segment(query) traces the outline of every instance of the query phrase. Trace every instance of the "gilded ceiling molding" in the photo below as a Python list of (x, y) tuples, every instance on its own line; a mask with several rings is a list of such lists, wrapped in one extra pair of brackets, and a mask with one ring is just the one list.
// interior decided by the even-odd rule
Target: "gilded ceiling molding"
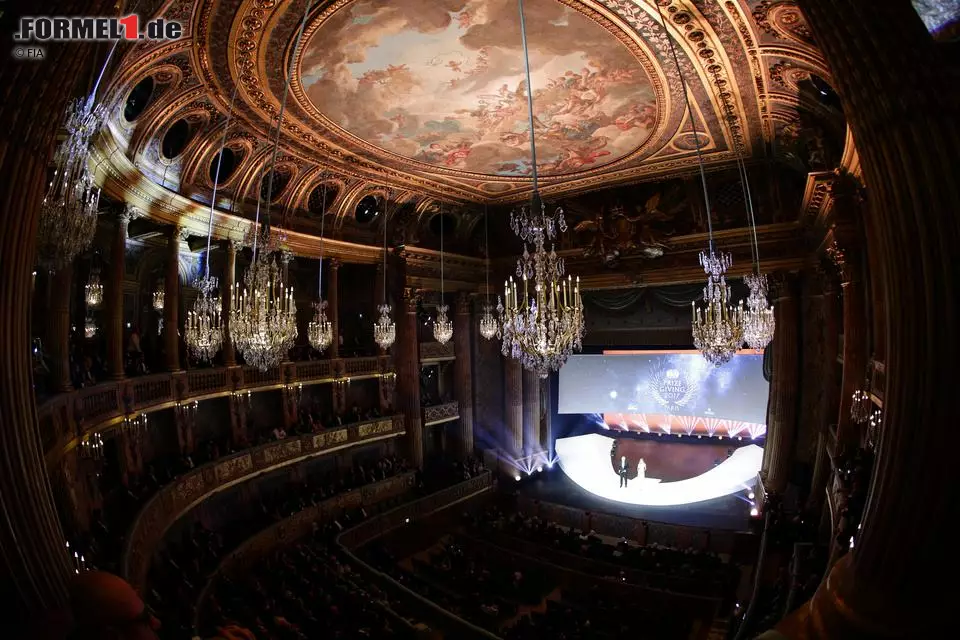
[[(96, 167), (95, 179), (107, 196), (114, 200), (130, 204), (142, 210), (153, 220), (162, 224), (178, 225), (192, 236), (206, 237), (210, 206), (173, 193), (148, 179), (124, 156), (110, 134), (99, 136), (91, 152), (91, 161)], [(382, 258), (382, 250), (377, 246), (370, 246), (325, 238), (324, 243), (324, 257), (341, 259), (344, 263), (379, 264)], [(217, 240), (244, 241), (253, 225), (251, 220), (216, 209), (213, 218), (213, 237)], [(285, 245), (297, 257), (320, 258), (320, 238), (284, 228)], [(113, 160), (109, 162), (104, 161), (112, 156)]]

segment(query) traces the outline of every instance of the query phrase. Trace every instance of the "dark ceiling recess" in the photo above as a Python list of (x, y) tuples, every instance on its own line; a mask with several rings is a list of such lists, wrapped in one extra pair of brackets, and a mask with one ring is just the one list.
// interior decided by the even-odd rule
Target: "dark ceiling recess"
[(225, 148), (213, 157), (209, 169), (209, 174), (211, 182), (219, 185), (227, 181), (233, 173), (236, 168), (237, 162), (237, 157), (234, 151), (229, 148)]
[(440, 214), (438, 213), (431, 218), (429, 222), (429, 227), (431, 231), (435, 236), (439, 237), (441, 230), (441, 217), (442, 219), (442, 227), (444, 237), (450, 237), (456, 229), (458, 218), (446, 213)]
[(168, 129), (161, 142), (161, 153), (164, 158), (173, 160), (183, 152), (189, 141), (191, 136), (191, 130), (189, 125), (186, 120), (181, 119), (177, 121)]
[(131, 91), (128, 95), (124, 108), (124, 117), (127, 122), (132, 122), (140, 116), (149, 104), (153, 94), (155, 84), (153, 78), (149, 76), (140, 81)]
[(820, 102), (829, 107), (842, 111), (842, 107), (839, 97), (830, 85), (822, 78), (815, 74), (810, 74), (810, 82), (816, 91), (817, 97)]
[(336, 199), (339, 192), (339, 187), (335, 184), (327, 183), (318, 185), (312, 190), (308, 200), (308, 212), (312, 215), (319, 216), (324, 212), (329, 212), (332, 205)]
[(269, 196), (272, 202), (276, 201), (282, 196), (285, 189), (289, 183), (292, 176), (289, 172), (280, 170), (273, 171), (273, 181), (271, 186), (270, 179), (270, 172), (264, 175), (261, 182), (260, 196), (262, 201), (266, 202)]
[(360, 224), (367, 224), (376, 219), (380, 212), (380, 201), (376, 196), (368, 195), (361, 199), (356, 208), (355, 213), (355, 219)]

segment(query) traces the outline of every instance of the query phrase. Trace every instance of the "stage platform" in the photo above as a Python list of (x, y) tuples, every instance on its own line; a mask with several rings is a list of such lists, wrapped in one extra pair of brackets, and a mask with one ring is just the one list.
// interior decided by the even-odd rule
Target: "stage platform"
[(624, 516), (652, 522), (719, 530), (744, 531), (748, 529), (750, 518), (750, 504), (740, 495), (729, 495), (692, 504), (663, 507), (634, 505), (602, 498), (586, 491), (569, 479), (558, 465), (546, 470), (516, 484), (521, 495), (528, 498), (563, 505), (592, 512)]

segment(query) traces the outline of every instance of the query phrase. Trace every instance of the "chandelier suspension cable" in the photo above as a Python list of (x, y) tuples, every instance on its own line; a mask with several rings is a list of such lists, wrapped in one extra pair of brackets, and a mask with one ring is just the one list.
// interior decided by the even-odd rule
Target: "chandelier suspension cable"
[(534, 111), (532, 91), (532, 85), (529, 56), (529, 52), (526, 31), (524, 12), (524, 4), (523, 0), (518, 0), (523, 53), (524, 57), (525, 74), (527, 92), (528, 117), (530, 132), (530, 144), (532, 168), (532, 183), (534, 195), (538, 193), (538, 174), (536, 148), (534, 132)]
[(759, 276), (759, 254), (756, 239), (755, 220), (753, 215), (752, 198), (749, 185), (748, 175), (741, 148), (744, 147), (741, 137), (736, 135), (731, 121), (729, 129), (734, 142), (737, 166), (740, 178), (744, 202), (747, 213), (750, 236), (750, 244), (753, 273)]
[(670, 33), (659, 2), (654, 0), (658, 14), (666, 35), (673, 59), (681, 82), (687, 111), (693, 133), (704, 197), (708, 230), (709, 251), (713, 254), (714, 248), (712, 217), (707, 186), (705, 171), (700, 143), (699, 135), (689, 95), (688, 86), (680, 64), (673, 38)]
[(320, 250), (319, 261), (318, 294), (320, 300), (322, 301), (322, 286), (323, 264), (324, 253), (325, 249), (324, 236), (325, 220), (326, 212), (325, 208), (326, 204), (327, 185), (324, 181), (321, 186), (322, 189), (321, 220)]
[[(278, 118), (273, 149), (268, 176), (267, 198), (265, 216), (265, 227), (268, 235), (270, 228), (270, 212), (273, 194), (273, 182), (279, 146), (283, 118), (297, 54), (299, 50), (310, 10), (313, 5), (313, 0), (307, 0), (306, 5), (292, 53), (285, 81)], [(258, 197), (258, 210), (254, 229), (257, 230), (259, 226), (259, 203), (260, 197)], [(254, 259), (256, 258), (257, 244), (257, 239), (255, 234), (254, 243)]]
[(389, 220), (389, 207), (390, 191), (388, 190), (384, 205), (383, 239), (383, 270), (382, 289), (383, 293), (382, 298), (382, 304), (387, 305), (387, 228)]
[(484, 208), (484, 220), (485, 242), (485, 279), (486, 293), (485, 300), (487, 305), (489, 305), (490, 294), (489, 281), (490, 264), (489, 247), (488, 216), (488, 207), (485, 203)]
[(235, 86), (228, 111), (220, 147), (215, 174), (209, 215), (208, 220), (208, 227), (207, 244), (205, 258), (205, 278), (209, 278), (210, 272), (210, 255), (214, 213), (224, 150), (227, 142), (228, 134), (231, 123), (232, 113), (238, 93), (239, 83), (235, 83)]
[(444, 223), (443, 204), (441, 201), (440, 206), (440, 246), (441, 268), (441, 305), (444, 305)]

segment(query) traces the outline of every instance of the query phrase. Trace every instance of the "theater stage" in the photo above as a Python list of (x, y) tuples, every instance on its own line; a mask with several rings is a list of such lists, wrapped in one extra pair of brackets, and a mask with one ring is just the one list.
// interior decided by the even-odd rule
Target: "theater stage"
[[(729, 449), (723, 444), (703, 444), (615, 439), (598, 433), (556, 440), (556, 463), (522, 483), (521, 492), (530, 497), (583, 509), (679, 525), (738, 530), (747, 529), (752, 505), (747, 496), (762, 461), (763, 449), (753, 444)], [(617, 470), (621, 456), (626, 457), (629, 470), (627, 488), (621, 488)], [(645, 479), (637, 479), (636, 466), (642, 457), (647, 466)], [(617, 444), (615, 456), (611, 456), (613, 442)]]

